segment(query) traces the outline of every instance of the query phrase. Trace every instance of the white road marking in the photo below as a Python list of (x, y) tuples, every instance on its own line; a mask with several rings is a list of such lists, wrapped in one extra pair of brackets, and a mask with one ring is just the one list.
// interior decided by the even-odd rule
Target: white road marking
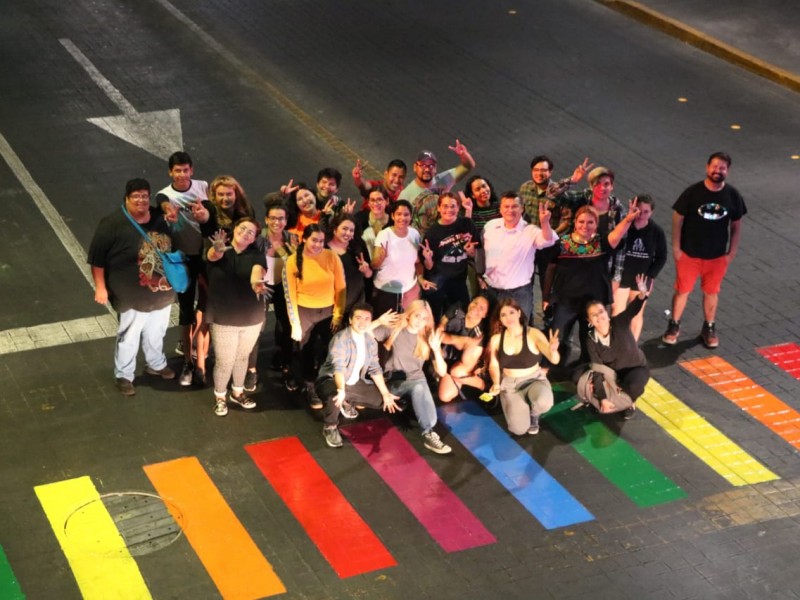
[(94, 65), (70, 39), (60, 39), (59, 41), (98, 86), (119, 109), (123, 114), (119, 116), (111, 116), (86, 119), (91, 123), (113, 135), (154, 155), (165, 160), (174, 152), (183, 149), (182, 129), (179, 109), (171, 109), (158, 111), (138, 112), (123, 95)]

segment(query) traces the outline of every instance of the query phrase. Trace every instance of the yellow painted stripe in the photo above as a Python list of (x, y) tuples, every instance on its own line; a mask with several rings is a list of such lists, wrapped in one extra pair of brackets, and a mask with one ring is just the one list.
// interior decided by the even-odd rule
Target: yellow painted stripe
[(681, 444), (734, 486), (752, 484), (779, 479), (778, 475), (769, 470), (739, 446), (654, 380), (650, 379), (643, 395), (636, 403), (640, 410), (654, 421)]
[[(90, 478), (85, 476), (35, 487), (35, 492), (72, 570), (84, 600), (148, 599), (152, 597), (138, 568)], [(74, 513), (69, 524), (66, 520)]]

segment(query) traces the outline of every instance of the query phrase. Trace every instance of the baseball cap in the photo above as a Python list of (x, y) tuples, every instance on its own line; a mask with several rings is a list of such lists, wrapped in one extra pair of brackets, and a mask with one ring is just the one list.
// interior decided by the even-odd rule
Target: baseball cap
[(432, 151), (427, 150), (423, 150), (417, 155), (416, 162), (432, 161), (438, 163), (436, 156)]

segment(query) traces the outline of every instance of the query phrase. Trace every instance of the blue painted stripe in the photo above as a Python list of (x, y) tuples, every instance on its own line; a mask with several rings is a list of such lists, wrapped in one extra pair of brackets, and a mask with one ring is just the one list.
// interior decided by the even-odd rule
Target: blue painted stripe
[(548, 530), (593, 520), (594, 516), (520, 446), (480, 407), (472, 401), (445, 404), (439, 408), (439, 417), (452, 433), (520, 503)]

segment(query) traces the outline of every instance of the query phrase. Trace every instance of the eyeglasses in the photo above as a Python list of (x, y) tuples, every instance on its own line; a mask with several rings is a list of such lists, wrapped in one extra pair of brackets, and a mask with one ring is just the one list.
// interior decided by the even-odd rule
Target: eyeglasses
[(150, 198), (150, 193), (131, 193), (129, 196), (130, 199), (135, 200), (149, 200)]

